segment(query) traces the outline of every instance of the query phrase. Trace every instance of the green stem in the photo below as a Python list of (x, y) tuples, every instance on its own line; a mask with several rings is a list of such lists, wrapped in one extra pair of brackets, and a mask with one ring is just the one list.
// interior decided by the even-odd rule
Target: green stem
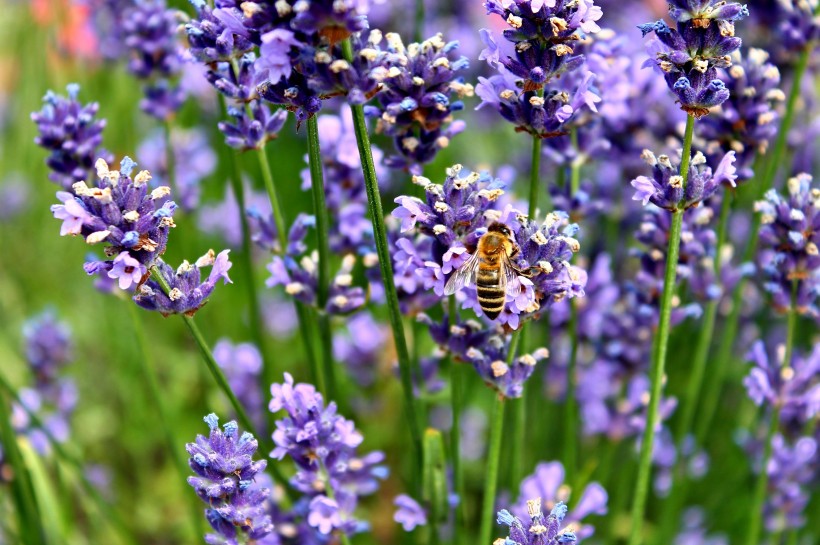
[[(199, 348), (203, 361), (217, 384), (229, 401), (241, 424), (245, 430), (251, 432), (263, 444), (266, 451), (272, 450), (271, 440), (265, 435), (260, 434), (255, 430), (252, 422), (244, 408), (232, 390), (224, 374), (215, 359), (212, 352), (197, 325), (192, 317), (182, 314), (181, 316), (193, 339)], [(274, 479), (285, 487), (286, 491), (290, 497), (294, 492), (287, 486), (287, 481), (283, 476), (276, 465), (269, 466)], [(170, 291), (170, 287), (165, 279), (155, 266), (150, 269), (152, 274), (166, 294)]]
[[(263, 327), (263, 323), (253, 262), (253, 245), (251, 231), (246, 212), (246, 200), (242, 176), (237, 157), (234, 153), (229, 153), (230, 169), (229, 181), (238, 206), (242, 238), (242, 252), (240, 256), (240, 268), (244, 277), (244, 282), (248, 299), (250, 328), (254, 341), (263, 355), (263, 367), (262, 371), (263, 383), (263, 389), (277, 380), (274, 364), (267, 347), (266, 337)], [(275, 416), (267, 410), (266, 415), (269, 429), (274, 429)], [(225, 110), (225, 104), (224, 96), (220, 94), (221, 102)], [(263, 391), (263, 396), (269, 395), (267, 391)]]
[[(46, 538), (42, 528), (42, 520), (30, 473), (18, 446), (16, 434), (11, 424), (11, 411), (4, 396), (0, 396), (0, 443), (4, 447), (5, 462), (9, 464), (12, 470), (11, 484), (10, 489), (18, 520), (18, 531), (23, 543), (32, 544), (45, 543)], [(3, 378), (3, 384), (9, 396), (22, 407), (29, 412)]]
[(329, 239), (329, 221), (326, 203), (324, 181), (321, 159), (321, 150), (318, 129), (318, 124), (316, 116), (312, 116), (307, 119), (308, 151), (313, 203), (316, 220), (319, 259), (318, 268), (318, 275), (317, 298), (319, 308), (324, 309), (327, 302), (330, 278), (329, 267), (330, 256)]
[(572, 161), (571, 168), (571, 177), (570, 182), (571, 196), (575, 196), (580, 189), (580, 168), (582, 163), (580, 154), (581, 154), (578, 141), (578, 132), (577, 127), (573, 127), (570, 134), (571, 138), (571, 142), (573, 149), (580, 155)]
[(183, 320), (192, 337), (199, 349), (203, 360), (217, 385), (223, 393), (228, 399), (241, 424), (246, 430), (251, 432), (258, 437), (261, 436), (255, 431), (254, 426), (245, 409), (232, 390), (223, 372), (216, 361), (200, 330), (192, 317), (182, 315)]
[(414, 29), (414, 42), (420, 43), (424, 40), (423, 31), (425, 15), (425, 0), (415, 0)]
[(155, 406), (166, 445), (179, 476), (180, 486), (184, 486), (184, 495), (189, 498), (188, 503), (191, 509), (191, 521), (196, 538), (198, 539), (205, 534), (204, 520), (199, 499), (189, 493), (187, 481), (190, 471), (181, 453), (184, 443), (176, 438), (171, 427), (171, 423), (176, 421), (169, 410), (165, 398), (162, 394), (157, 376), (153, 366), (153, 361), (142, 322), (135, 305), (128, 304), (134, 336), (137, 342), (139, 353), (138, 357), (140, 368), (152, 402)]
[[(663, 289), (660, 304), (660, 319), (655, 341), (650, 381), (652, 389), (645, 430), (643, 436), (637, 477), (633, 497), (629, 545), (639, 545), (643, 539), (642, 531), (651, 474), (651, 463), (656, 427), (659, 421), (659, 411), (671, 323), (672, 302), (674, 297), (683, 215), (683, 209), (677, 209), (672, 214)], [(690, 114), (687, 118), (680, 174), (683, 178), (683, 186), (685, 190), (688, 176), (695, 119)]]
[[(703, 322), (700, 328), (697, 341), (686, 394), (682, 401), (682, 411), (675, 430), (675, 436), (678, 452), (682, 452), (685, 438), (693, 426), (696, 409), (701, 403), (701, 392), (714, 332), (720, 298), (707, 302)], [(686, 458), (681, 455), (677, 464), (671, 495), (664, 505), (663, 521), (661, 527), (668, 542), (677, 528), (677, 518), (684, 503), (688, 488), (688, 481), (685, 477)], [(731, 208), (732, 195), (727, 190), (723, 197), (717, 228), (716, 252), (714, 258), (714, 268), (715, 278), (720, 281), (722, 268), (721, 253), (726, 239), (728, 219)]]
[[(0, 386), (12, 400), (18, 404), (26, 413), (33, 426), (39, 429), (44, 433), (57, 456), (73, 468), (82, 487), (86, 493), (94, 502), (102, 514), (104, 519), (115, 529), (123, 540), (131, 545), (135, 545), (139, 543), (129, 527), (125, 523), (124, 519), (117, 511), (113, 510), (111, 503), (102, 497), (99, 491), (86, 477), (85, 468), (82, 462), (67, 451), (63, 445), (58, 441), (37, 415), (23, 404), (4, 375), (0, 374)], [(38, 527), (42, 521), (38, 517)], [(0, 418), (4, 417), (1, 413)]]
[(325, 375), (320, 371), (313, 342), (314, 334), (311, 328), (312, 322), (309, 318), (308, 313), (312, 310), (299, 301), (294, 301), (299, 327), (299, 333), (303, 341), (310, 370), (311, 380), (315, 382), (320, 392), (327, 392), (327, 386), (325, 382)]
[[(487, 469), (485, 481), (479, 544), (491, 544), (491, 535), (495, 516), (494, 509), (502, 440), (505, 404), (503, 396), (497, 395), (494, 406), (493, 415), (491, 423)], [(517, 335), (513, 338), (517, 340)]]
[(768, 481), (768, 475), (767, 468), (773, 449), (772, 440), (777, 430), (778, 426), (780, 411), (780, 407), (776, 406), (772, 413), (765, 441), (763, 457), (761, 461), (760, 472), (756, 481), (753, 498), (752, 506), (749, 512), (751, 517), (750, 523), (748, 527), (747, 536), (745, 541), (746, 545), (756, 545), (760, 544), (759, 537), (762, 525), (763, 512), (762, 512), (765, 500)]
[[(416, 454), (421, 460), (421, 428), (417, 415), (411, 377), (411, 366), (394, 279), (390, 250), (384, 220), (384, 215), (366, 122), (362, 105), (358, 104), (351, 104), (355, 131), (365, 184), (379, 262), (396, 350), (400, 372), (406, 411), (413, 443)], [(353, 62), (353, 53), (350, 40), (348, 39), (341, 43), (344, 55), (348, 62)]]
[(272, 209), (272, 213), (277, 232), (280, 247), (283, 254), (287, 251), (287, 233), (283, 213), (280, 204), (280, 200), (274, 182), (272, 173), (266, 152), (264, 148), (257, 149), (257, 155), (265, 187)]
[(564, 465), (566, 473), (565, 482), (574, 485), (577, 475), (578, 453), (578, 432), (579, 424), (577, 400), (575, 395), (576, 387), (576, 372), (579, 341), (578, 336), (578, 310), (575, 298), (569, 301), (570, 307), (570, 320), (568, 324), (571, 344), (567, 373), (566, 396), (566, 435), (564, 439)]
[[(451, 380), (451, 396), (452, 424), (450, 434), (450, 441), (454, 486), (460, 500), (456, 509), (456, 523), (453, 529), (453, 544), (460, 544), (462, 526), (466, 520), (466, 496), (464, 490), (464, 479), (460, 445), (461, 433), (460, 423), (464, 392), (465, 368), (466, 364), (453, 360), (452, 354), (447, 354), (450, 360)], [(455, 326), (458, 321), (458, 310), (455, 295), (451, 295), (448, 299), (448, 316), (450, 325)]]
[(322, 343), (322, 372), (325, 377), (325, 383), (327, 390), (322, 392), (330, 399), (336, 399), (336, 383), (332, 347), (332, 330), (329, 316), (324, 312), (327, 302), (330, 285), (330, 274), (329, 219), (325, 196), (325, 192), (318, 127), (317, 116), (310, 116), (307, 121), (309, 163), (314, 210), (316, 221), (319, 262), (318, 267), (317, 304), (319, 310), (318, 323), (320, 336)]
[[(538, 201), (540, 185), (540, 171), (542, 144), (542, 140), (536, 136), (532, 136), (532, 143), (531, 170), (529, 192), (529, 205), (528, 216), (531, 220), (535, 220), (536, 212), (538, 208)], [(549, 201), (549, 193), (547, 190), (547, 198)]]

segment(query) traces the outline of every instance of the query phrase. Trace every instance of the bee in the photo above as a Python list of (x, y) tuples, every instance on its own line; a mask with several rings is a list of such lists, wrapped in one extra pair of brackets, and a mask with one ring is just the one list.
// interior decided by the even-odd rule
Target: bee
[(476, 285), (478, 302), (485, 315), (491, 320), (497, 318), (503, 309), (508, 293), (515, 298), (520, 291), (519, 274), (526, 275), (513, 264), (512, 260), (520, 250), (509, 227), (499, 222), (493, 222), (479, 240), (472, 256), (458, 268), (445, 285), (444, 291), (446, 295), (451, 295), (462, 288), (471, 285)]

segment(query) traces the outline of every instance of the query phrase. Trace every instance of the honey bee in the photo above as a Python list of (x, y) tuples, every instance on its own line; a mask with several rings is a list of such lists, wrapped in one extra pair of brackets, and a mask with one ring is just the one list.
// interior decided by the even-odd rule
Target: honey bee
[(445, 285), (444, 291), (446, 295), (451, 295), (465, 286), (476, 285), (478, 302), (485, 315), (491, 320), (497, 318), (504, 307), (507, 293), (515, 298), (520, 291), (519, 274), (527, 276), (513, 264), (512, 260), (520, 251), (509, 227), (499, 222), (493, 222), (479, 240), (472, 256), (458, 268)]

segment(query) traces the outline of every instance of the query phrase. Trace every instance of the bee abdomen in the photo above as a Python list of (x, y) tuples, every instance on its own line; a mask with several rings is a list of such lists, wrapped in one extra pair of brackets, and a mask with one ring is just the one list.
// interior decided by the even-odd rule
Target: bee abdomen
[(497, 283), (491, 286), (482, 286), (480, 283), (477, 287), (477, 299), (482, 309), (489, 319), (495, 319), (503, 309), (505, 304), (506, 294), (504, 290), (497, 286)]

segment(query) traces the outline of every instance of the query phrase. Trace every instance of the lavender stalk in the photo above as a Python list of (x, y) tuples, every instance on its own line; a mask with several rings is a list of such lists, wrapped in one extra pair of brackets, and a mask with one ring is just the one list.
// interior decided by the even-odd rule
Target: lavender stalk
[[(45, 536), (42, 529), (40, 513), (30, 475), (18, 446), (16, 435), (11, 425), (11, 415), (5, 399), (0, 398), (0, 441), (4, 446), (4, 453), (7, 458), (13, 472), (11, 487), (12, 503), (19, 519), (18, 528), (24, 543), (45, 543)], [(8, 387), (3, 376), (2, 383), (10, 397), (16, 401), (19, 405), (25, 407), (17, 398), (12, 389)]]
[[(507, 398), (499, 393), (496, 397), (491, 422), (487, 469), (485, 480), (479, 543), (490, 543), (494, 514), (495, 500), (498, 478), (498, 471), (500, 462), (501, 440), (503, 433), (505, 402)], [(511, 365), (515, 360), (522, 329), (520, 328), (512, 332), (507, 360), (507, 365)]]
[[(651, 373), (652, 391), (647, 416), (647, 421), (642, 442), (638, 472), (633, 499), (629, 545), (639, 545), (642, 541), (642, 533), (646, 502), (650, 484), (651, 462), (656, 428), (659, 421), (659, 408), (664, 376), (671, 322), (672, 301), (674, 294), (684, 209), (679, 208), (672, 212), (672, 221), (670, 229), (664, 284), (660, 305), (660, 319), (655, 342)], [(695, 119), (690, 113), (687, 118), (680, 171), (682, 186), (685, 189), (688, 178)]]
[[(351, 104), (356, 136), (363, 172), (379, 262), (398, 360), (407, 416), (415, 452), (420, 458), (421, 450), (421, 430), (415, 405), (411, 375), (411, 364), (403, 327), (397, 292), (394, 281), (392, 264), (385, 226), (381, 200), (363, 108), (361, 104)], [(353, 53), (350, 39), (342, 41), (343, 53), (348, 62), (353, 62)]]
[[(316, 116), (310, 116), (307, 121), (309, 165), (318, 243), (318, 274), (317, 307), (321, 309), (325, 309), (327, 302), (330, 278), (329, 267), (330, 256), (329, 239), (329, 225), (328, 210), (326, 205), (324, 181), (321, 160), (321, 150)], [(326, 389), (321, 392), (329, 398), (336, 399), (336, 385), (332, 346), (332, 332), (329, 315), (320, 310), (318, 318), (320, 336), (323, 348), (321, 372)]]
[[(162, 432), (166, 443), (166, 447), (183, 483), (188, 475), (187, 466), (178, 448), (178, 443), (171, 427), (173, 419), (160, 389), (158, 380), (153, 368), (153, 364), (141, 319), (137, 314), (137, 306), (129, 304), (128, 306), (134, 333), (138, 344), (140, 370), (161, 422)], [(198, 505), (193, 502), (189, 502), (194, 533), (197, 537), (204, 533)]]
[[(763, 519), (763, 507), (766, 497), (766, 490), (768, 482), (768, 464), (772, 455), (773, 447), (772, 439), (777, 431), (780, 419), (781, 404), (774, 403), (767, 435), (765, 440), (763, 456), (761, 462), (760, 470), (755, 487), (752, 506), (750, 511), (751, 517), (746, 540), (746, 545), (756, 545), (759, 541), (759, 537)], [(787, 326), (785, 352), (781, 365), (785, 368), (791, 365), (797, 320), (797, 303), (798, 281), (792, 280), (791, 304), (787, 316)]]

